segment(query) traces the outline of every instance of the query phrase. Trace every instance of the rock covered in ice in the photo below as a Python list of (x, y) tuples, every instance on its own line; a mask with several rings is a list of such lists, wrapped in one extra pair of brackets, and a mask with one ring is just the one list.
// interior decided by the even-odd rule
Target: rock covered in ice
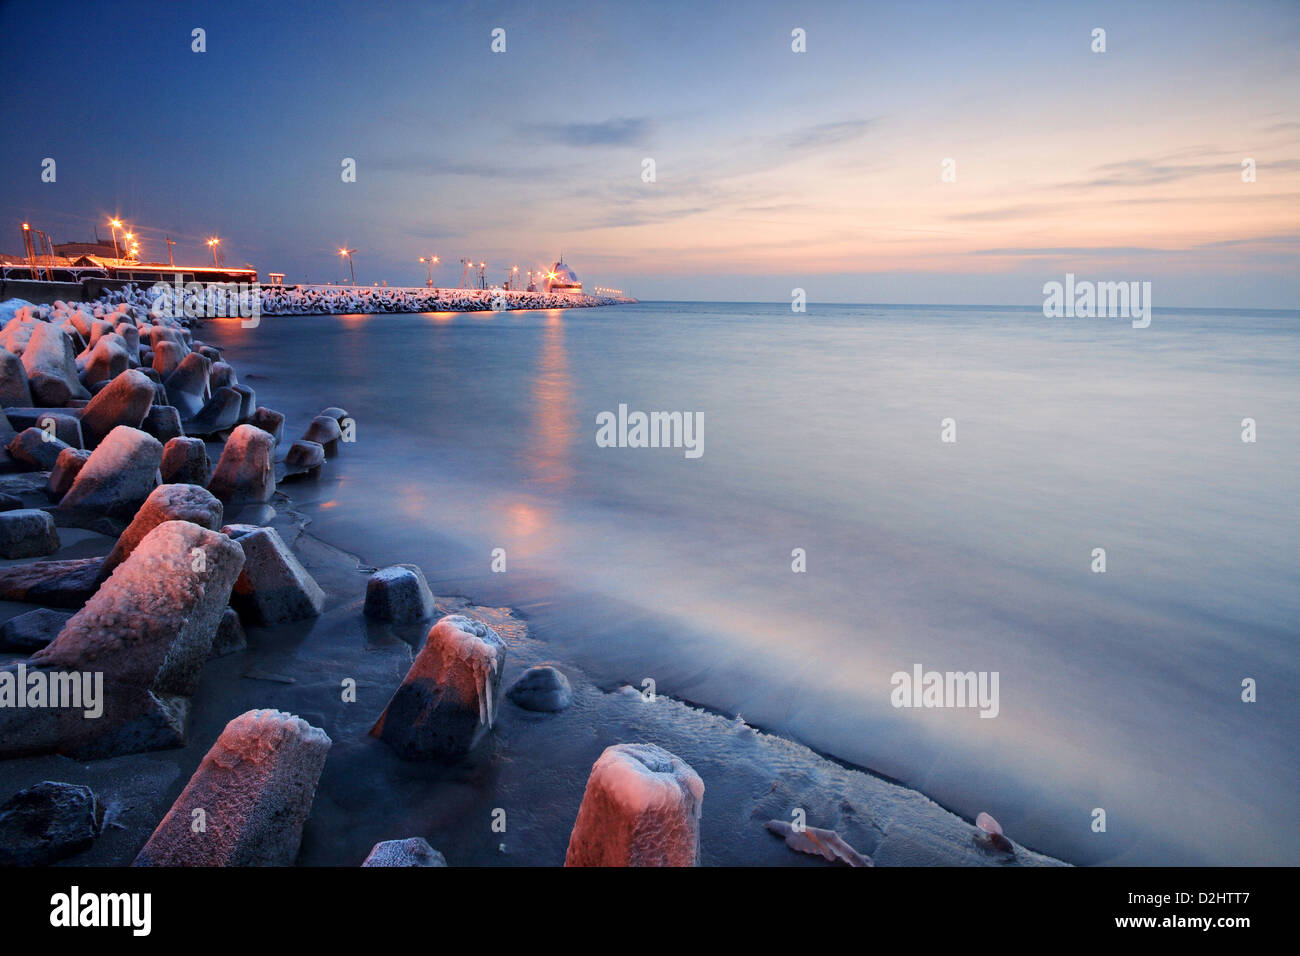
[(86, 386), (110, 380), (127, 370), (131, 363), (132, 358), (124, 340), (114, 332), (110, 331), (94, 340), (85, 358), (82, 377)]
[(35, 509), (19, 509), (0, 513), (0, 559), (15, 559), (37, 557), (51, 554), (59, 549), (60, 543), (53, 519), (47, 512)]
[(249, 421), (256, 410), (256, 394), (252, 387), (242, 384), (235, 384), (228, 387), (240, 395), (239, 421), (244, 422)]
[(342, 436), (342, 432), (337, 420), (328, 416), (320, 415), (313, 419), (303, 437), (303, 441), (314, 442), (322, 446), (326, 455), (331, 457), (337, 454), (339, 442)]
[(428, 617), (434, 612), (434, 597), (420, 568), (413, 564), (399, 564), (375, 571), (368, 580), (364, 607), (364, 613), (367, 617), (399, 624), (415, 623)]
[(259, 406), (254, 412), (248, 423), (271, 434), (277, 445), (283, 438), (283, 428), (285, 419), (283, 414), (263, 406)]
[(37, 562), (0, 567), (0, 600), (19, 601), (57, 607), (81, 608), (101, 583), (98, 574), (103, 559), (96, 557)]
[(195, 416), (183, 423), (187, 433), (202, 436), (214, 435), (232, 429), (238, 424), (244, 396), (230, 387), (216, 388), (211, 398)]
[(85, 446), (93, 449), (116, 427), (120, 425), (139, 428), (150, 410), (154, 396), (154, 384), (141, 370), (129, 369), (116, 377), (93, 397), (81, 413), (80, 424)]
[(22, 352), (22, 358), (34, 399), (40, 406), (61, 407), (70, 399), (91, 397), (78, 379), (72, 340), (49, 322), (36, 322)]
[(287, 453), (284, 461), (286, 477), (298, 476), (318, 472), (325, 462), (325, 451), (321, 445), (313, 441), (299, 440), (293, 443)]
[(267, 432), (246, 423), (234, 429), (223, 450), (209, 483), (209, 489), (225, 503), (257, 503), (269, 501), (275, 489), (273, 462), (274, 440)]
[(93, 452), (80, 471), (70, 489), (55, 508), (56, 520), (63, 525), (89, 528), (93, 530), (124, 529), (156, 485), (164, 447), (155, 438), (137, 429), (122, 425), (115, 427)]
[(47, 471), (53, 469), (61, 452), (72, 447), (38, 427), (28, 427), (18, 433), (9, 443), (6, 448), (9, 455), (16, 461), (36, 470)]
[[(324, 731), (293, 715), (274, 710), (252, 710), (230, 721), (134, 861), (136, 866), (288, 866), (294, 863), (331, 741)], [(196, 811), (202, 811), (203, 829), (196, 833)]]
[(433, 849), (424, 838), (417, 837), (401, 840), (393, 840), (376, 843), (363, 863), (361, 867), (447, 867), (446, 861), (441, 853)]
[(192, 418), (202, 409), (209, 395), (209, 377), (210, 361), (200, 353), (192, 352), (186, 355), (172, 373), (164, 379), (169, 404), (178, 409), (184, 419)]
[(975, 822), (977, 828), (982, 832), (975, 838), (982, 846), (1005, 853), (1014, 853), (1014, 846), (1004, 834), (1001, 826), (996, 819), (986, 812), (979, 812)]
[(232, 387), (238, 384), (238, 378), (232, 366), (222, 360), (217, 360), (212, 364), (210, 374), (211, 388), (215, 390), (222, 387)]
[(163, 340), (154, 342), (153, 347), (152, 368), (158, 373), (164, 382), (180, 365), (186, 353), (184, 346), (176, 342)]
[(807, 826), (796, 828), (789, 822), (773, 819), (764, 824), (768, 831), (783, 838), (788, 846), (799, 852), (819, 856), (830, 861), (838, 861), (853, 867), (869, 867), (874, 865), (870, 858), (860, 853), (851, 846), (834, 830)]
[(19, 792), (0, 806), (0, 866), (47, 866), (89, 849), (102, 831), (103, 809), (96, 795), (89, 787), (60, 782), (44, 781)]
[(370, 734), (387, 742), (405, 759), (454, 758), (469, 753), (492, 728), (498, 707), (500, 682), (506, 656), (506, 645), (492, 628), (482, 622), (460, 615), (447, 615), (432, 627), (425, 643)]
[(246, 635), (237, 612), (232, 608), (227, 607), (220, 621), (211, 652), (211, 657), (219, 657), (245, 650), (247, 646)]
[(552, 665), (537, 665), (527, 669), (508, 691), (508, 698), (518, 706), (526, 710), (542, 712), (557, 712), (565, 709), (571, 704), (573, 695), (571, 686), (566, 676)]
[(4, 348), (0, 348), (0, 407), (26, 407), (31, 405), (33, 401), (26, 371), (20, 357)]
[(206, 444), (200, 438), (180, 436), (169, 439), (165, 444), (160, 469), (162, 481), (169, 484), (174, 483), (207, 486), (211, 467), (207, 452)]
[(53, 502), (60, 500), (70, 488), (92, 453), (88, 450), (73, 448), (65, 448), (60, 453), (47, 481), (47, 494)]
[(164, 443), (184, 434), (179, 412), (175, 407), (164, 405), (154, 405), (149, 408), (139, 428)]
[(80, 448), (84, 445), (82, 429), (79, 419), (79, 409), (10, 408), (5, 410), (5, 417), (16, 430), (23, 430), (33, 427), (43, 430), (51, 437), (56, 438), (73, 448)]
[(221, 530), (236, 541), (245, 554), (245, 564), (232, 593), (231, 604), (249, 624), (270, 625), (316, 616), (324, 609), (325, 593), (284, 542), (274, 528), (240, 525), (228, 525)]
[(244, 560), (242, 550), (225, 536), (184, 521), (168, 521), (154, 528), (69, 621), (54, 640), (24, 663), (0, 667), (102, 676), (101, 714), (89, 718), (81, 708), (0, 708), (0, 757), (59, 752), (82, 760), (184, 744), (188, 704)]
[(693, 769), (677, 757), (654, 744), (620, 744), (607, 747), (592, 767), (567, 852), (565, 866), (695, 866), (699, 861), (699, 826), (705, 786)]
[(119, 537), (112, 550), (104, 560), (100, 575), (105, 577), (131, 554), (151, 531), (164, 522), (176, 520), (187, 521), (212, 531), (218, 531), (222, 528), (223, 506), (219, 500), (204, 488), (191, 484), (165, 484), (157, 487), (149, 495), (131, 522)]

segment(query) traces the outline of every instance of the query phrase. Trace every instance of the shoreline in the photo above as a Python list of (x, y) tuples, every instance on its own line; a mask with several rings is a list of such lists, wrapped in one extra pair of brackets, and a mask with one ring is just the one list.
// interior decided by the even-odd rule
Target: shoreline
[[(92, 849), (68, 861), (72, 864), (117, 865), (129, 864), (226, 722), (246, 708), (280, 708), (326, 730), (333, 743), (302, 838), (298, 865), (358, 865), (372, 843), (422, 835), (454, 865), (560, 864), (593, 761), (608, 744), (654, 741), (690, 764), (705, 781), (700, 858), (704, 865), (824, 865), (821, 860), (794, 852), (764, 829), (765, 819), (789, 820), (792, 807), (806, 811), (808, 825), (833, 829), (879, 865), (1061, 865), (1060, 861), (1017, 845), (1012, 856), (988, 850), (975, 826), (914, 789), (709, 709), (660, 694), (650, 701), (629, 685), (605, 691), (568, 661), (557, 664), (573, 684), (574, 704), (558, 714), (536, 714), (502, 700), (495, 728), (481, 747), (454, 765), (404, 762), (365, 732), (406, 672), (429, 624), (445, 613), (467, 613), (493, 626), (508, 644), (502, 690), (528, 666), (550, 662), (548, 643), (530, 635), (527, 616), (509, 607), (479, 607), (470, 596), (438, 596), (435, 615), (411, 626), (380, 625), (361, 615), (365, 553), (340, 548), (312, 530), (312, 517), (298, 509), (292, 488), (277, 488), (269, 502), (250, 516), (260, 525), (276, 529), (325, 594), (319, 615), (270, 627), (248, 625), (246, 649), (207, 660), (193, 697), (188, 740), (181, 748), (130, 753), (87, 762), (54, 755), (12, 757), (0, 762), (4, 793), (48, 778), (93, 786), (110, 809), (108, 826)], [(51, 559), (107, 553), (112, 536), (79, 531)], [(2, 483), (35, 499), (44, 473), (30, 472)], [(356, 680), (359, 701), (340, 704), (336, 687), (343, 672)], [(503, 837), (488, 826), (492, 808), (506, 808), (512, 821)], [(287, 426), (274, 451), (278, 475), (295, 428)], [(258, 376), (263, 400), (282, 401), (273, 380)], [(332, 461), (347, 454), (341, 445), (322, 467), (338, 476)], [(225, 522), (247, 518), (244, 508), (226, 512)]]

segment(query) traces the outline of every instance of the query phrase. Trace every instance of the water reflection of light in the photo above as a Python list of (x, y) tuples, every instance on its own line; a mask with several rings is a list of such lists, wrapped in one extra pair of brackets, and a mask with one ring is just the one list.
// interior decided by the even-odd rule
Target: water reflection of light
[(526, 538), (535, 534), (544, 527), (545, 515), (540, 509), (532, 505), (521, 501), (517, 501), (507, 506), (508, 525), (506, 530), (510, 534), (520, 538)]
[(525, 462), (532, 480), (557, 491), (566, 490), (573, 478), (571, 447), (575, 436), (574, 413), (572, 402), (573, 383), (568, 371), (564, 337), (564, 324), (561, 310), (548, 311), (545, 321), (542, 349), (532, 391), (535, 414), (530, 443), (525, 453)]

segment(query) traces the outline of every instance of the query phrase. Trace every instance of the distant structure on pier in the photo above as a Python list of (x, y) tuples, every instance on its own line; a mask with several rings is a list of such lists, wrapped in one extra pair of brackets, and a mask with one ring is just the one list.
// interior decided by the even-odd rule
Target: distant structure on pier
[(545, 279), (543, 291), (549, 293), (569, 293), (580, 294), (583, 289), (582, 283), (571, 268), (564, 263), (562, 255), (545, 274)]

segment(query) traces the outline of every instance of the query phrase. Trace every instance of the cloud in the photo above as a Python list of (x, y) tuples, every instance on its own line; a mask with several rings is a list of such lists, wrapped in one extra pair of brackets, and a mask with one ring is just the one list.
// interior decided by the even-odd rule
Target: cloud
[(794, 150), (822, 148), (838, 145), (858, 139), (879, 121), (875, 118), (837, 121), (811, 125), (798, 128), (785, 136), (782, 142), (785, 147)]
[(548, 175), (560, 168), (552, 166), (513, 164), (482, 160), (470, 162), (461, 160), (450, 160), (440, 156), (413, 153), (408, 155), (380, 157), (370, 160), (367, 165), (382, 171), (433, 176), (439, 175), (472, 177), (487, 179), (510, 179), (535, 178)]
[(532, 124), (530, 128), (545, 139), (559, 144), (578, 147), (589, 146), (608, 146), (629, 145), (645, 141), (650, 133), (651, 125), (646, 118), (613, 118), (601, 122), (585, 123), (550, 123)]

